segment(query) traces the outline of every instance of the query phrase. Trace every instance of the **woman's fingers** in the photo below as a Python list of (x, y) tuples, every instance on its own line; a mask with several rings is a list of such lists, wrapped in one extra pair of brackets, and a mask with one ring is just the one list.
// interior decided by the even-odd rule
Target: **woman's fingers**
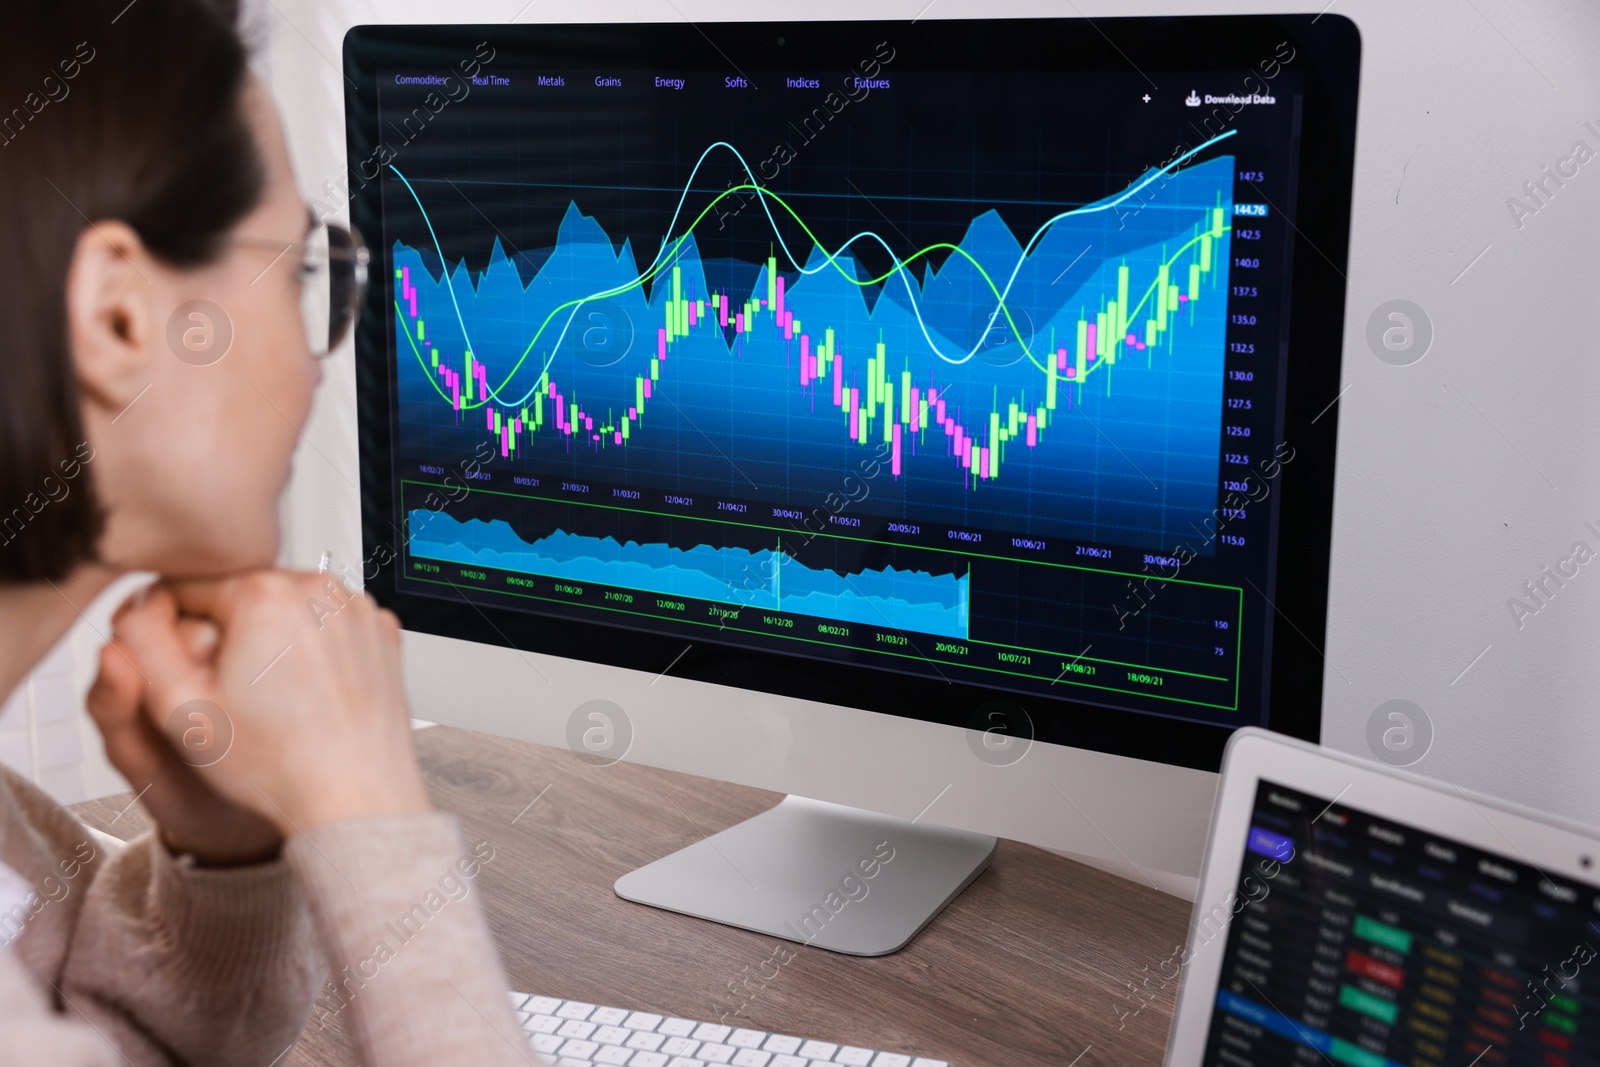
[[(91, 715), (102, 728), (123, 724), (135, 718), (150, 682), (136, 660), (141, 651), (156, 647), (169, 658), (173, 651), (172, 643), (160, 637), (160, 628), (168, 625), (168, 619), (160, 604), (145, 608), (141, 601), (152, 590), (146, 589), (129, 598), (113, 618), (117, 635), (135, 634), (131, 644), (114, 638), (101, 649), (97, 676), (86, 697), (86, 704)], [(218, 630), (210, 620), (174, 616), (170, 621), (176, 638), (176, 645), (194, 665), (204, 664), (213, 658), (217, 646)]]
[(114, 636), (116, 643), (129, 652), (149, 685), (157, 689), (169, 688), (188, 679), (198, 672), (188, 639), (180, 627), (176, 603), (172, 595), (161, 587), (151, 589), (142, 602), (123, 608), (114, 622)]
[(399, 620), (362, 594), (349, 592), (325, 574), (263, 570), (220, 580), (161, 581), (142, 601), (119, 612), (116, 637), (149, 681), (141, 696), (143, 712), (211, 788), (234, 803), (272, 819), (285, 834), (337, 819), (425, 810), (431, 805), (415, 762), (399, 662)]
[(89, 690), (87, 702), (92, 705), (91, 712), (104, 711), (109, 714), (126, 706), (136, 706), (144, 680), (137, 665), (114, 639), (101, 648), (97, 675)]
[[(170, 669), (183, 659), (192, 667), (204, 666), (213, 656), (217, 645), (217, 629), (210, 621), (170, 615), (162, 603), (144, 604), (150, 589), (135, 594), (114, 616), (117, 635), (101, 649), (99, 671), (86, 697), (86, 707), (105, 740), (108, 757), (127, 777), (156, 770), (163, 760), (149, 750), (155, 726), (141, 712), (141, 706), (157, 690), (145, 672), (153, 670), (169, 686), (185, 672)], [(141, 667), (140, 656), (149, 657), (154, 656)]]
[(180, 639), (185, 649), (196, 663), (206, 663), (213, 659), (219, 642), (220, 632), (216, 624), (210, 619), (180, 615), (177, 620), (177, 628)]
[(264, 581), (270, 582), (269, 572), (254, 572), (249, 574), (217, 579), (164, 579), (159, 587), (170, 594), (182, 615), (211, 618), (225, 629), (231, 620), (237, 608), (251, 603), (251, 591), (258, 591)]
[(169, 745), (143, 713), (143, 701), (147, 687), (128, 653), (113, 640), (101, 651), (100, 672), (86, 698), (86, 706), (102, 736), (107, 759), (138, 792), (170, 778), (170, 772), (177, 759)]
[(163, 588), (152, 589), (142, 602), (121, 613), (115, 625), (115, 643), (138, 668), (146, 687), (139, 704), (152, 723), (176, 744), (181, 743), (188, 723), (170, 721), (174, 711), (192, 700), (215, 700), (215, 676), (208, 661), (197, 656), (194, 649), (206, 647), (205, 629), (197, 625), (181, 623), (174, 598)]
[(163, 839), (173, 851), (193, 852), (209, 863), (231, 865), (264, 861), (275, 855), (283, 838), (265, 817), (229, 802), (204, 782), (189, 761), (141, 710), (145, 685), (123, 652), (112, 643), (102, 651), (101, 672), (90, 692), (88, 706), (102, 735), (108, 761), (125, 777), (145, 808), (161, 828)]
[(86, 708), (102, 733), (108, 735), (112, 732), (124, 729), (132, 722), (137, 720), (144, 682), (139, 670), (127, 653), (113, 640), (101, 649), (99, 672), (86, 697)]

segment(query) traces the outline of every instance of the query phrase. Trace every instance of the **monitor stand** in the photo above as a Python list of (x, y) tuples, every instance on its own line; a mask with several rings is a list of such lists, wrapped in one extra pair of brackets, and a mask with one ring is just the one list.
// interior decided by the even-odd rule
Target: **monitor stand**
[(998, 842), (993, 836), (929, 825), (790, 795), (773, 808), (618, 878), (614, 892), (625, 899), (841, 953), (863, 956), (886, 955), (903, 947), (990, 864)]

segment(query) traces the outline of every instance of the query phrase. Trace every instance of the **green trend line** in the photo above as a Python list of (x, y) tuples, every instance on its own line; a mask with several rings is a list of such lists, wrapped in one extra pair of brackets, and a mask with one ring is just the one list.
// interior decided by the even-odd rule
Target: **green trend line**
[[(756, 190), (779, 204), (794, 220), (819, 249), (824, 249), (827, 262), (845, 279), (862, 288), (883, 282), (932, 252), (946, 250), (965, 258), (982, 278), (997, 301), (997, 307), (1018, 337), (1018, 342), (1030, 362), (1042, 373), (1048, 375), (1050, 369), (1042, 364), (1024, 341), (1003, 295), (993, 279), (977, 260), (959, 246), (944, 242), (935, 243), (918, 250), (905, 260), (896, 259), (895, 266), (881, 274), (865, 280), (857, 278), (838, 264), (838, 252), (829, 252), (800, 216), (784, 199), (751, 183), (731, 187), (713, 199), (672, 243), (665, 257), (658, 255), (658, 262), (635, 279), (617, 287), (570, 300), (553, 308), (545, 318), (512, 368), (488, 396), (474, 403), (463, 402), (461, 410), (473, 410), (495, 400), (505, 405), (498, 395), (516, 375), (547, 327), (561, 311), (595, 300), (604, 299), (639, 288), (679, 261), (683, 247), (696, 227), (720, 200), (743, 190)], [(1189, 238), (1162, 266), (1169, 267), (1189, 249), (1204, 238), (1218, 235), (1217, 231), (1209, 230)], [(450, 399), (436, 381), (406, 330), (402, 330), (434, 389), (445, 399)], [(1128, 314), (1129, 319), (1144, 307), (1159, 283), (1152, 281)], [(444, 284), (454, 295), (446, 263)], [(1233, 228), (1227, 224), (1219, 232), (1229, 232)], [(404, 181), (404, 177), (391, 165), (391, 169)], [(403, 316), (399, 304), (395, 302), (396, 311)], [(522, 401), (512, 401), (509, 406), (516, 406)], [(418, 207), (426, 214), (419, 198)]]
[[(718, 141), (707, 147), (702, 153), (680, 198), (677, 210), (681, 211), (682, 205), (692, 187), (694, 175), (711, 151), (718, 147), (725, 147), (733, 153), (752, 180), (748, 183), (727, 189), (712, 200), (672, 243), (671, 256), (664, 260), (662, 251), (657, 253), (656, 260), (649, 269), (632, 282), (616, 288), (573, 300), (559, 306), (551, 311), (512, 368), (497, 387), (491, 387), (484, 402), (491, 398), (504, 403), (498, 394), (512, 380), (555, 315), (568, 308), (575, 308), (586, 302), (624, 293), (653, 277), (674, 263), (684, 242), (715, 205), (728, 196), (747, 190), (755, 192), (761, 201), (770, 222), (777, 226), (765, 204), (768, 198), (778, 202), (800, 226), (816, 247), (824, 249), (828, 265), (832, 266), (848, 280), (860, 286), (875, 284), (886, 279), (929, 252), (942, 249), (951, 249), (967, 258), (989, 286), (997, 301), (996, 313), (1004, 313), (1007, 322), (1016, 332), (1017, 326), (1005, 301), (1005, 297), (985, 271), (963, 250), (944, 243), (928, 246), (902, 262), (882, 237), (869, 231), (855, 236), (874, 236), (895, 261), (895, 266), (878, 277), (864, 282), (848, 274), (837, 263), (837, 252), (826, 252), (825, 247), (788, 203), (764, 188), (754, 183), (754, 175), (738, 150), (726, 142)], [(1012, 275), (1013, 280), (1032, 247), (1055, 222), (1075, 214), (1104, 209), (1120, 202), (1154, 180), (1156, 176), (1175, 170), (1202, 151), (1234, 135), (1238, 131), (1228, 130), (1184, 153), (1144, 178), (1142, 182), (1132, 184), (1114, 199), (1085, 205), (1054, 216), (1039, 227), (1024, 247)], [(448, 288), (465, 338), (470, 342), (450, 278), (450, 272), (429, 216), (416, 191), (409, 180), (391, 163), (388, 168), (400, 179), (412, 196), (422, 214), (441, 260), (445, 283)], [(936, 355), (952, 363), (966, 362), (977, 351), (976, 347), (960, 360), (950, 360), (933, 344), (930, 336), (929, 341)], [(804, 274), (810, 274), (794, 258), (779, 233), (778, 238), (791, 262)], [(1045, 371), (1026, 344), (1022, 343), (1023, 351), (1038, 370)], [(920, 307), (916, 307), (913, 295), (913, 307), (926, 335), (926, 323), (922, 321)], [(547, 370), (559, 344), (559, 339), (540, 374)], [(839, 253), (857, 238), (853, 236), (840, 247)], [(526, 396), (512, 403), (512, 407), (526, 400)], [(1007, 281), (1006, 291), (1009, 292), (1011, 282)], [(913, 292), (911, 285), (907, 283), (908, 292)], [(995, 320), (991, 314), (989, 325)], [(663, 252), (667, 243), (663, 241)]]

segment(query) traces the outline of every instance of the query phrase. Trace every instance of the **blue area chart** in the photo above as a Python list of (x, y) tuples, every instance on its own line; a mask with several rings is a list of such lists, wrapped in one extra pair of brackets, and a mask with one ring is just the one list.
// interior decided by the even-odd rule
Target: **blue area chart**
[[(977, 527), (1165, 550), (1206, 524), (1218, 497), (1234, 158), (1221, 156), (1178, 169), (1150, 171), (1116, 196), (1059, 214), (1020, 241), (995, 210), (976, 216), (957, 243), (895, 249), (877, 233), (863, 232), (831, 248), (808, 236), (802, 258), (781, 233), (808, 229), (803, 212), (770, 193), (753, 197), (730, 225), (762, 228), (772, 251), (765, 262), (701, 259), (694, 232), (726, 222), (715, 200), (696, 217), (682, 210), (654, 254), (614, 241), (597, 220), (570, 203), (553, 247), (508, 258), (497, 238), (484, 271), (445, 266), (430, 222), (415, 244), (396, 241), (392, 252), (402, 448), (471, 450), (487, 435), (510, 470), (679, 493), (713, 493), (805, 509), (820, 508), (869, 457), (882, 463), (853, 514)], [(405, 183), (426, 221), (427, 199)], [(483, 541), (482, 550), (531, 551)], [(795, 596), (843, 596), (820, 587)]]
[(670, 597), (681, 597), (964, 639), (968, 637), (968, 577), (889, 568), (845, 574), (805, 566), (776, 547), (757, 551), (701, 545), (689, 549), (557, 532), (529, 544), (503, 521), (471, 519), (462, 522), (442, 512), (416, 508), (408, 516), (413, 556), (516, 573), (615, 586)]

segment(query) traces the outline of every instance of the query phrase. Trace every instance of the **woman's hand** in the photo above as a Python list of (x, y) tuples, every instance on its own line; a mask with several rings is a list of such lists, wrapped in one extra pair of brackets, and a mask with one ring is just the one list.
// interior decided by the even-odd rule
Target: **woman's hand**
[[(102, 650), (99, 673), (87, 696), (86, 706), (102, 735), (108, 760), (129, 781), (160, 829), (163, 842), (171, 851), (192, 853), (203, 866), (233, 866), (264, 862), (277, 856), (283, 839), (272, 823), (252, 811), (224, 800), (199, 775), (192, 761), (205, 758), (175, 747), (143, 712), (146, 684), (128, 653), (114, 640)], [(215, 651), (216, 628), (197, 620), (178, 619), (173, 638), (196, 665), (206, 663)]]
[[(399, 625), (394, 616), (363, 594), (351, 595), (325, 576), (302, 572), (264, 571), (225, 579), (159, 582), (140, 603), (126, 606), (115, 620), (115, 642), (149, 681), (143, 705), (147, 723), (163, 732), (181, 753), (192, 715), (215, 733), (212, 752), (193, 771), (221, 797), (266, 819), (285, 838), (343, 819), (432, 811), (416, 762), (399, 669)], [(208, 659), (192, 656), (183, 634), (198, 619), (215, 628), (215, 647)]]

